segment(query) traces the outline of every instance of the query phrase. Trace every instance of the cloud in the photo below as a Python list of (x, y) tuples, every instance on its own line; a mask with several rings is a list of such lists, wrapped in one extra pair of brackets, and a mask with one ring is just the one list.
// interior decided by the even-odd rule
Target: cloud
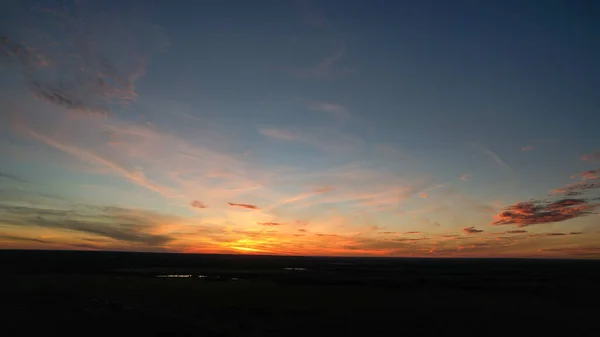
[(75, 209), (68, 210), (62, 209), (51, 209), (36, 207), (18, 206), (7, 204), (0, 204), (0, 215), (4, 223), (14, 226), (29, 227), (33, 226), (54, 229), (64, 230), (108, 238), (120, 241), (155, 246), (163, 245), (173, 240), (170, 235), (153, 233), (155, 228), (168, 218), (156, 213), (145, 211), (108, 207), (100, 209), (86, 206), (79, 206)]
[(462, 231), (468, 234), (475, 234), (480, 233), (485, 231), (483, 230), (476, 229), (473, 225), (472, 227), (467, 227), (462, 229)]
[(419, 193), (419, 194), (421, 197), (426, 199), (430, 197), (429, 196), (427, 193), (423, 192)]
[(569, 235), (578, 235), (583, 234), (583, 232), (570, 232)]
[(568, 234), (562, 233), (543, 233), (542, 236), (564, 236)]
[(329, 192), (335, 190), (335, 188), (333, 187), (326, 186), (328, 187), (324, 187), (316, 189), (315, 190), (316, 193), (324, 193)]
[(283, 223), (274, 222), (262, 222), (257, 224), (260, 224), (258, 225), (270, 227), (283, 225), (281, 224)]
[(580, 159), (584, 161), (600, 161), (600, 152), (595, 152), (597, 153), (592, 153), (581, 156)]
[(576, 175), (571, 176), (571, 179), (580, 178), (583, 180), (600, 180), (600, 169), (596, 169), (598, 170), (591, 170), (575, 174)]
[(528, 145), (522, 148), (521, 149), (522, 152), (526, 152), (530, 151), (534, 149), (533, 145)]
[(340, 104), (324, 102), (320, 101), (314, 101), (309, 103), (309, 108), (313, 110), (321, 111), (329, 113), (337, 118), (341, 120), (346, 120), (351, 117), (346, 107)]
[(491, 159), (499, 165), (508, 170), (512, 172), (514, 172), (514, 170), (500, 158), (497, 154), (490, 150), (482, 146), (483, 147), (481, 147), (484, 153), (488, 155)]
[(46, 244), (52, 244), (53, 242), (51, 241), (35, 238), (26, 237), (10, 235), (0, 233), (0, 240), (17, 241), (22, 241), (39, 243)]
[(309, 230), (306, 229), (297, 229), (298, 232), (305, 233)]
[(291, 69), (292, 74), (300, 78), (307, 79), (334, 79), (342, 77), (353, 72), (353, 70), (349, 68), (339, 68), (337, 65), (345, 54), (345, 48), (342, 49), (326, 57), (326, 58), (314, 65), (306, 67), (300, 67)]
[(550, 248), (540, 249), (541, 252), (559, 253), (562, 255), (578, 256), (585, 257), (596, 257), (596, 258), (600, 257), (600, 246), (581, 246), (576, 246), (566, 247)]
[(529, 231), (525, 230), (508, 230), (510, 231), (506, 231), (505, 234), (519, 234), (526, 233)]
[(168, 188), (154, 183), (147, 179), (142, 171), (136, 170), (131, 170), (124, 167), (95, 153), (74, 145), (67, 144), (62, 142), (57, 139), (42, 134), (37, 132), (21, 123), (17, 123), (16, 127), (24, 131), (31, 136), (50, 146), (69, 154), (85, 162), (92, 162), (103, 166), (109, 169), (114, 173), (119, 175), (127, 179), (131, 182), (148, 189), (164, 195), (168, 197), (172, 197), (174, 192)]
[(422, 234), (422, 232), (418, 231), (411, 231), (407, 232), (402, 233), (406, 235), (417, 234)]
[(4, 179), (11, 180), (15, 182), (23, 183), (27, 182), (26, 180), (18, 176), (8, 173), (0, 171), (0, 179)]
[(465, 181), (469, 181), (471, 176), (469, 173), (464, 173), (466, 174), (462, 174), (460, 177), (460, 180)]
[(506, 208), (500, 213), (494, 216), (496, 220), (492, 222), (492, 225), (503, 225), (514, 224), (519, 227), (523, 227), (538, 224), (564, 221), (591, 214), (591, 211), (596, 208), (599, 204), (591, 204), (585, 199), (563, 199), (555, 201), (533, 201), (521, 202)]
[(261, 209), (255, 205), (250, 204), (246, 204), (234, 203), (228, 202), (228, 205), (235, 207), (249, 209)]
[(311, 145), (323, 151), (338, 153), (352, 153), (360, 149), (365, 147), (365, 142), (361, 138), (341, 132), (335, 129), (322, 127), (318, 128), (312, 128), (301, 130), (283, 128), (265, 127), (259, 128), (259, 133), (270, 138), (288, 141), (303, 143)]
[(600, 183), (588, 183), (580, 182), (578, 183), (570, 184), (565, 187), (553, 190), (552, 193), (555, 194), (564, 194), (568, 196), (573, 196), (580, 195), (583, 193), (580, 191), (585, 191), (592, 190), (600, 188)]
[(191, 202), (191, 207), (199, 209), (204, 209), (209, 207), (205, 205), (205, 204), (200, 201), (196, 200), (195, 200)]
[(119, 11), (108, 14), (82, 2), (75, 2), (71, 7), (55, 8), (27, 11), (29, 17), (20, 17), (14, 31), (27, 31), (27, 40), (19, 40), (6, 36), (0, 37), (0, 51), (6, 49), (5, 56), (19, 66), (31, 93), (38, 99), (59, 107), (79, 112), (107, 114), (113, 105), (126, 105), (136, 98), (135, 83), (144, 72), (152, 54), (164, 48), (167, 44), (163, 34), (136, 6), (121, 6)]

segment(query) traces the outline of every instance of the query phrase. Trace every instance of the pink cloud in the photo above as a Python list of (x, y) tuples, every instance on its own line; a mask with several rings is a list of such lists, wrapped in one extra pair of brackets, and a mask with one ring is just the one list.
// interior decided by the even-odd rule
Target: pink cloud
[(471, 176), (469, 173), (464, 173), (466, 174), (462, 174), (460, 177), (460, 180), (465, 181), (469, 181)]
[(348, 112), (347, 108), (340, 104), (331, 103), (318, 101), (314, 101), (309, 103), (309, 107), (313, 110), (323, 111), (331, 114), (337, 118), (342, 120), (346, 120), (350, 117), (350, 113)]
[(598, 170), (591, 170), (579, 173), (572, 176), (571, 175), (571, 179), (577, 178), (579, 177), (583, 180), (600, 180), (600, 169), (596, 169)]
[(526, 152), (530, 151), (534, 149), (533, 145), (529, 145), (527, 146), (526, 146), (522, 148), (521, 149), (522, 152)]
[(199, 209), (203, 209), (208, 208), (205, 204), (200, 201), (196, 200), (195, 200), (191, 202), (191, 207)]
[(595, 152), (597, 153), (592, 153), (581, 156), (580, 159), (584, 161), (600, 161), (600, 152)]
[(521, 202), (508, 207), (503, 211), (495, 216), (496, 220), (492, 222), (492, 225), (503, 225), (514, 224), (519, 227), (523, 227), (538, 224), (564, 221), (587, 215), (599, 204), (590, 204), (584, 199), (563, 199), (556, 201), (535, 201)]
[(428, 197), (429, 199), (429, 195), (427, 193), (423, 192), (422, 192), (418, 194), (420, 195), (420, 196), (427, 199)]

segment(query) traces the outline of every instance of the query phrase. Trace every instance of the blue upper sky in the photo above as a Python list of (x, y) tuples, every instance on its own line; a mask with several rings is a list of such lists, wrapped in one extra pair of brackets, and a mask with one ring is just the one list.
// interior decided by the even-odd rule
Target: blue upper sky
[[(229, 251), (309, 254), (423, 254), (537, 256), (552, 252), (581, 256), (598, 255), (600, 248), (588, 244), (597, 239), (600, 142), (600, 4), (594, 1), (169, 1), (12, 1), (0, 5), (0, 107), (1, 111), (0, 161), (0, 212), (8, 213), (0, 231), (14, 247), (28, 246), (45, 231), (49, 247), (64, 247), (74, 243), (97, 248), (197, 251)], [(158, 223), (111, 213), (109, 223), (99, 225), (95, 210), (111, 205), (139, 217), (141, 210), (167, 218)], [(14, 207), (26, 207), (72, 211), (52, 219), (19, 215)], [(421, 232), (421, 240), (388, 237), (407, 232)], [(506, 237), (509, 226), (513, 226), (526, 235)], [(85, 225), (58, 225), (66, 220), (83, 221)], [(96, 235), (106, 240), (94, 247), (91, 243)], [(123, 221), (135, 223), (135, 229), (123, 229)], [(75, 213), (92, 219), (73, 219)]]

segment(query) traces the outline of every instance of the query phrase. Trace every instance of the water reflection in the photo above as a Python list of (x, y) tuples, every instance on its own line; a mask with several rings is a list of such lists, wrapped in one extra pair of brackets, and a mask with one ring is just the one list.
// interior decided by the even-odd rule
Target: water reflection
[(162, 278), (189, 278), (193, 276), (190, 274), (168, 274), (166, 275), (158, 275), (155, 277)]
[(292, 267), (283, 268), (286, 270), (295, 271), (305, 271), (308, 269), (304, 268)]

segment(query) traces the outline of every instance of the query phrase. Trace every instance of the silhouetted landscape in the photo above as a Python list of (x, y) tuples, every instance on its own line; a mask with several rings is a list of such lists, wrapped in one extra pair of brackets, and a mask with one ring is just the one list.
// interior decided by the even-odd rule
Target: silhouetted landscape
[(583, 260), (351, 258), (232, 255), (209, 255), (156, 253), (0, 250), (2, 269), (1, 293), (4, 330), (11, 336), (36, 334), (61, 335), (80, 333), (88, 335), (129, 334), (152, 336), (297, 336), (318, 335), (363, 336), (373, 334), (443, 334), (449, 331), (469, 336), (542, 335), (594, 335), (595, 318), (599, 314), (597, 285), (600, 278), (600, 261)]

